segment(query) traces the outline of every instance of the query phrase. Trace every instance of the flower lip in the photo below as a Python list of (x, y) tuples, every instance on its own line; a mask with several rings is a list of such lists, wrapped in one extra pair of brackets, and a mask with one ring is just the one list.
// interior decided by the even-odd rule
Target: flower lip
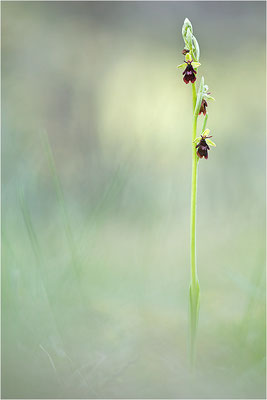
[(202, 112), (205, 117), (206, 113), (206, 108), (208, 105), (205, 99), (202, 99), (202, 101), (199, 112), (199, 116)]
[(192, 64), (192, 61), (185, 61), (185, 62), (187, 65), (183, 73), (184, 77), (183, 79), (186, 84), (187, 84), (191, 81), (193, 84), (196, 80), (196, 76), (197, 72), (193, 67), (191, 64)]
[(210, 148), (207, 143), (206, 140), (206, 139), (211, 137), (213, 136), (209, 136), (201, 135), (201, 139), (199, 143), (196, 145), (197, 151), (197, 155), (199, 158), (203, 158), (208, 159), (208, 150), (210, 150)]

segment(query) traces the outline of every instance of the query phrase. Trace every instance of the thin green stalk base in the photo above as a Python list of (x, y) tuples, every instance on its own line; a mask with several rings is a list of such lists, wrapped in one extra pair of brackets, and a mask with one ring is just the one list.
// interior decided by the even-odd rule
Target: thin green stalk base
[(195, 286), (194, 286), (191, 281), (189, 292), (190, 317), (190, 365), (192, 370), (194, 370), (195, 365), (196, 353), (196, 338), (198, 321), (199, 313), (199, 305), (200, 295), (199, 282), (197, 281)]

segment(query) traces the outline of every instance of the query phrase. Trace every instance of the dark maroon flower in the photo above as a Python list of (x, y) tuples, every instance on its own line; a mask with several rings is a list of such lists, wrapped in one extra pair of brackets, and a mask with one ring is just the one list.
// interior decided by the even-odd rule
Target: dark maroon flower
[(191, 66), (192, 61), (186, 61), (187, 66), (186, 67), (183, 73), (184, 77), (183, 79), (186, 84), (187, 84), (191, 81), (193, 84), (196, 80), (196, 78), (195, 74), (197, 73), (194, 69), (192, 65)]
[(205, 114), (206, 116), (206, 108), (208, 105), (205, 99), (202, 99), (202, 101), (199, 112), (199, 116), (202, 112), (204, 116)]
[(182, 54), (185, 55), (188, 53), (189, 53), (190, 50), (184, 49), (183, 48)]
[(201, 134), (201, 139), (199, 143), (196, 145), (197, 151), (197, 155), (199, 158), (203, 158), (204, 155), (205, 159), (208, 159), (208, 150), (210, 150), (210, 148), (206, 142), (206, 138), (210, 138), (212, 136), (202, 136)]

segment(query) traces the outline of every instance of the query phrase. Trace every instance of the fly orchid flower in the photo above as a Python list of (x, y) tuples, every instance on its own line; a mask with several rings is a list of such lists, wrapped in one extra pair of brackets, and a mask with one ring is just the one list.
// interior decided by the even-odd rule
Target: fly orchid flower
[(207, 129), (201, 134), (201, 136), (196, 138), (194, 141), (194, 143), (199, 142), (196, 146), (197, 150), (197, 155), (199, 158), (203, 158), (208, 159), (208, 150), (210, 150), (210, 149), (209, 145), (215, 147), (216, 147), (215, 143), (208, 139), (212, 137), (213, 136), (208, 136), (211, 130)]
[(177, 67), (178, 68), (185, 68), (185, 70), (183, 72), (184, 77), (183, 78), (184, 81), (187, 85), (189, 82), (194, 83), (196, 80), (196, 76), (197, 72), (195, 69), (199, 67), (201, 65), (199, 62), (195, 62), (193, 61), (191, 56), (190, 53), (186, 53), (185, 58), (185, 62)]

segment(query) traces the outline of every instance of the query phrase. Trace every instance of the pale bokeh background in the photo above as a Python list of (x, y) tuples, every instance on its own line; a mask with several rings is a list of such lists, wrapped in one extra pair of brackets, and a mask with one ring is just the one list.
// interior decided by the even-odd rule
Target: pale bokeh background
[[(265, 22), (265, 2), (259, 2), (65, 2), (2, 2), (2, 398), (265, 398)], [(199, 75), (203, 74), (216, 101), (207, 107), (210, 114), (208, 125), (218, 148), (211, 150), (209, 160), (200, 160), (199, 177), (197, 241), (201, 300), (196, 374), (193, 380), (188, 370), (187, 350), (188, 340), (189, 237), (191, 168), (191, 86), (183, 84), (181, 71), (175, 67), (183, 62), (181, 29), (185, 16), (191, 20), (201, 51)]]

